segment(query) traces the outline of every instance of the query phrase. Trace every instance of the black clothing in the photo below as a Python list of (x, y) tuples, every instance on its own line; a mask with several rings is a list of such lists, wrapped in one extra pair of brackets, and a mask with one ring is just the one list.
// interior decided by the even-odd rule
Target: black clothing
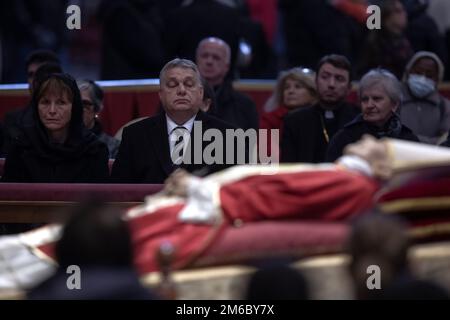
[(398, 79), (402, 78), (405, 67), (407, 63), (414, 54), (410, 43), (405, 34), (394, 34), (383, 28), (380, 30), (370, 30), (368, 34), (360, 54), (359, 59), (356, 65), (356, 75), (358, 79), (370, 70), (376, 68), (383, 68), (392, 72)]
[(436, 23), (427, 13), (428, 3), (421, 0), (409, 0), (406, 6), (408, 14), (408, 28), (407, 26), (406, 34), (415, 52), (422, 51), (429, 51), (437, 54), (442, 61), (444, 65), (447, 65), (447, 58), (448, 50), (446, 46), (444, 35), (440, 32)]
[(168, 16), (165, 26), (163, 41), (165, 47), (166, 61), (169, 61), (177, 57), (182, 58), (186, 58), (195, 61), (196, 49), (200, 41), (207, 37), (217, 37), (225, 41), (231, 47), (231, 58), (230, 71), (234, 69), (240, 34), (240, 15), (238, 10), (215, 1), (207, 0), (194, 0), (192, 4), (175, 9), (172, 14)]
[(102, 266), (100, 267), (81, 267), (80, 280), (81, 289), (74, 288), (70, 291), (67, 284), (72, 284), (68, 278), (72, 276), (64, 270), (60, 270), (33, 289), (27, 294), (27, 299), (34, 300), (65, 300), (69, 299), (84, 300), (141, 300), (158, 299), (150, 290), (143, 287), (139, 280), (139, 276), (129, 268), (107, 267)]
[(352, 105), (346, 103), (342, 103), (333, 110), (333, 119), (329, 111), (327, 112), (318, 104), (311, 106), (297, 109), (285, 116), (284, 121), (283, 137), (281, 143), (281, 162), (287, 162), (319, 163), (325, 161), (325, 156), (329, 141), (339, 129), (352, 120), (360, 111)]
[(231, 81), (225, 81), (222, 85), (215, 88), (216, 96), (216, 107), (211, 112), (211, 114), (226, 122), (227, 122), (237, 127), (246, 130), (250, 128), (257, 129), (259, 128), (258, 121), (258, 114), (255, 103), (246, 95), (233, 89)]
[(162, 30), (162, 23), (158, 8), (152, 1), (126, 0), (105, 0), (101, 5), (99, 9), (100, 17), (103, 21), (102, 48), (101, 78), (106, 80), (125, 79), (158, 78), (159, 72), (164, 64), (164, 60), (163, 47), (161, 42)]
[[(123, 131), (121, 145), (112, 169), (111, 177), (113, 182), (122, 183), (152, 183), (159, 184), (164, 183), (165, 179), (178, 167), (173, 164), (170, 155), (170, 149), (167, 128), (167, 122), (165, 113), (161, 113), (157, 115), (137, 122), (127, 127)], [(208, 165), (203, 162), (203, 155), (194, 155), (195, 145), (193, 147), (191, 142), (200, 141), (201, 137), (194, 137), (194, 127), (191, 133), (190, 143), (191, 147), (191, 157), (199, 157), (202, 163), (195, 164), (195, 158), (191, 159), (191, 164), (181, 164), (180, 167), (185, 169), (190, 172), (207, 169), (209, 174), (215, 172), (230, 166), (225, 164), (216, 164)], [(234, 129), (232, 126), (200, 111), (196, 117), (195, 121), (202, 121), (202, 131), (214, 128), (225, 134), (225, 129)], [(202, 146), (201, 150), (202, 154), (207, 145), (202, 139)], [(223, 147), (225, 148), (227, 143), (224, 140)], [(224, 158), (226, 155), (225, 150), (223, 150)]]
[(32, 125), (23, 127), (12, 144), (6, 159), (2, 181), (7, 182), (44, 182), (51, 183), (55, 182), (64, 183), (96, 183), (105, 182), (108, 178), (108, 151), (106, 145), (100, 142), (95, 135), (85, 128), (82, 121), (82, 105), (79, 91), (74, 79), (67, 75), (53, 74), (48, 77), (61, 79), (71, 89), (73, 96), (71, 115), (66, 141), (62, 144), (55, 143), (50, 140), (46, 129), (40, 119), (38, 111), (38, 102), (35, 94), (31, 103)]
[(419, 142), (418, 138), (414, 135), (410, 129), (401, 124), (397, 116), (393, 116), (383, 128), (379, 128), (369, 123), (363, 119), (362, 115), (359, 115), (351, 122), (344, 126), (334, 137), (331, 141), (328, 148), (326, 158), (326, 162), (332, 162), (342, 156), (344, 148), (349, 144), (356, 142), (361, 139), (363, 135), (368, 134), (378, 139), (385, 137)]
[(315, 69), (320, 58), (328, 54), (340, 54), (346, 56), (352, 63), (358, 55), (365, 33), (366, 28), (365, 24), (359, 24), (356, 20), (333, 7), (328, 0), (279, 0), (279, 8), (283, 23), (282, 27), (286, 42), (286, 55), (288, 67), (301, 66)]
[(4, 144), (2, 148), (4, 155), (7, 155), (10, 147), (13, 142), (18, 139), (22, 132), (22, 128), (32, 126), (33, 124), (33, 119), (30, 105), (25, 106), (25, 107), (9, 112), (5, 114), (4, 125)]
[(107, 146), (109, 153), (109, 158), (113, 160), (116, 156), (120, 145), (120, 141), (111, 136), (110, 136), (104, 132), (100, 122), (96, 120), (95, 121), (94, 127), (89, 130), (94, 133), (98, 138), (98, 140), (102, 142)]

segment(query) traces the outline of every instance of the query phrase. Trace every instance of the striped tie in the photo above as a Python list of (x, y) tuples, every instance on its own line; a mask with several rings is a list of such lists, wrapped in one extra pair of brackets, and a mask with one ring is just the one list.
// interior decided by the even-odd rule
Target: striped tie
[(186, 134), (187, 129), (182, 126), (178, 126), (172, 130), (171, 137), (171, 142), (175, 141), (172, 152), (171, 156), (172, 162), (176, 165), (181, 165), (183, 159), (185, 143), (184, 138), (184, 134)]

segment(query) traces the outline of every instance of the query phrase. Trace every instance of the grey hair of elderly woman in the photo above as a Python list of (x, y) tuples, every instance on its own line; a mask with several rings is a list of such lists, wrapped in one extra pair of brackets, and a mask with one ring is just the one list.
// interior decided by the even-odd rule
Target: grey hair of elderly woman
[(91, 99), (94, 104), (94, 112), (99, 113), (101, 110), (103, 106), (103, 99), (104, 95), (103, 91), (94, 81), (85, 79), (87, 80), (78, 80), (77, 83), (78, 87), (80, 91), (87, 90)]
[(397, 104), (401, 104), (402, 100), (402, 89), (401, 84), (397, 77), (389, 71), (384, 69), (373, 69), (366, 73), (361, 79), (359, 85), (359, 96), (361, 100), (362, 93), (367, 89), (369, 89), (377, 85), (381, 86), (393, 103)]

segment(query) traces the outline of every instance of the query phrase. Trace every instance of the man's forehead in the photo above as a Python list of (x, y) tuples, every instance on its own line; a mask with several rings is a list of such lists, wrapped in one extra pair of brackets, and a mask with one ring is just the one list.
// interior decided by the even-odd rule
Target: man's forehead
[(348, 70), (341, 68), (336, 67), (329, 63), (326, 63), (322, 65), (319, 71), (319, 73), (326, 72), (335, 74), (348, 76), (349, 74)]
[(184, 68), (176, 67), (166, 71), (165, 78), (168, 80), (172, 79), (179, 80), (184, 80), (190, 78), (197, 79), (195, 71), (189, 68)]
[(211, 52), (218, 53), (222, 55), (226, 55), (226, 50), (225, 46), (217, 42), (205, 42), (201, 44), (199, 50), (200, 53), (205, 52)]

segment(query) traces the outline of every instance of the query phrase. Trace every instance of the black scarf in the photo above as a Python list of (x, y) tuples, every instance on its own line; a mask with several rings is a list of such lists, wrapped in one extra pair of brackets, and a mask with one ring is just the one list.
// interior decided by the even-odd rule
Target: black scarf
[[(84, 127), (82, 116), (83, 110), (80, 93), (75, 80), (69, 74), (52, 74), (45, 78), (39, 83), (33, 95), (31, 104), (33, 123), (23, 128), (22, 143), (30, 149), (35, 154), (53, 163), (57, 163), (69, 159), (77, 159), (81, 158), (87, 153), (95, 153), (101, 145), (96, 136)], [(69, 125), (69, 130), (66, 141), (62, 144), (52, 142), (49, 138), (47, 131), (40, 119), (38, 109), (38, 94), (43, 83), (51, 78), (57, 78), (61, 80), (71, 89), (73, 98), (72, 104), (71, 119)]]
[(389, 137), (390, 138), (399, 138), (401, 134), (402, 129), (402, 125), (400, 121), (400, 118), (394, 113), (384, 126), (380, 128), (378, 127), (372, 126), (375, 128), (376, 136), (379, 138)]

